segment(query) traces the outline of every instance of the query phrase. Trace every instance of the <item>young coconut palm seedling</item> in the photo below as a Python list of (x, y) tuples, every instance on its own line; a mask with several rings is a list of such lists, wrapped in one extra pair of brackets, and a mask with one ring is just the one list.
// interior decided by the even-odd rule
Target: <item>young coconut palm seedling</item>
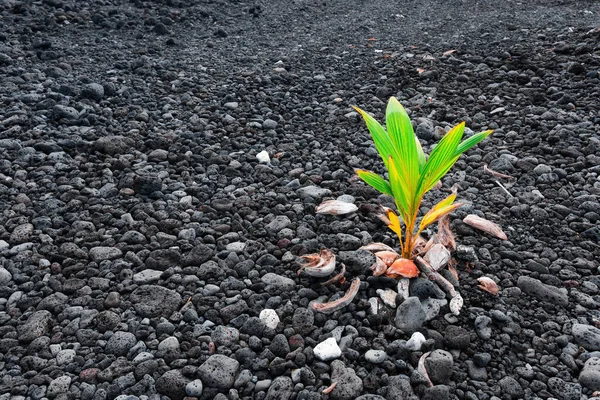
[[(425, 194), (435, 187), (456, 162), (461, 154), (473, 147), (493, 132), (489, 130), (475, 134), (463, 141), (465, 126), (464, 122), (453, 127), (439, 142), (427, 158), (415, 133), (408, 114), (396, 98), (391, 97), (386, 108), (386, 129), (370, 115), (359, 108), (354, 107), (362, 116), (373, 139), (375, 146), (383, 161), (388, 173), (389, 181), (371, 171), (360, 169), (356, 171), (358, 176), (369, 185), (381, 193), (391, 196), (394, 200), (398, 213), (387, 207), (380, 207), (379, 218), (398, 236), (400, 245), (400, 254), (396, 254), (393, 250), (373, 244), (365, 249), (375, 252), (378, 261), (373, 267), (374, 274), (408, 278), (417, 276), (420, 270), (427, 275), (433, 274), (450, 259), (448, 250), (440, 244), (431, 243), (426, 246), (420, 234), (427, 227), (464, 204), (455, 202), (456, 196), (455, 192), (435, 205), (418, 221), (420, 206)], [(415, 249), (419, 248), (422, 252), (425, 245), (426, 250), (435, 251), (429, 257), (421, 258)], [(434, 268), (426, 260), (437, 259)]]

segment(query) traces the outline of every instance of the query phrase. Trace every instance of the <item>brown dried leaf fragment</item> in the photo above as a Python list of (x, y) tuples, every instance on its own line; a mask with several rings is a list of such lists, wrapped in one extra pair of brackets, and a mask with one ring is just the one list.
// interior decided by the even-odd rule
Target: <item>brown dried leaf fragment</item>
[(323, 303), (313, 303), (312, 308), (316, 311), (318, 311), (326, 314), (330, 314), (338, 310), (343, 308), (352, 302), (358, 291), (360, 284), (360, 278), (355, 278), (352, 282), (349, 289), (343, 297), (337, 300), (331, 302)]
[(427, 252), (424, 257), (425, 261), (429, 263), (432, 268), (437, 271), (444, 267), (450, 260), (451, 256), (450, 252), (445, 246), (440, 243), (435, 243), (431, 247)]
[(456, 52), (458, 50), (454, 49), (449, 49), (451, 50), (448, 50), (442, 53), (442, 56), (445, 57), (450, 55)]
[(478, 288), (487, 292), (493, 295), (498, 295), (499, 291), (499, 289), (497, 285), (491, 278), (487, 277), (481, 277), (476, 280), (479, 282)]
[(485, 232), (493, 236), (503, 240), (507, 240), (507, 236), (498, 225), (492, 222), (473, 214), (468, 214), (463, 220), (464, 223), (475, 228)]
[(335, 260), (336, 258), (334, 253), (327, 249), (322, 249), (320, 253), (316, 253), (302, 256), (300, 257), (301, 261), (300, 262), (301, 266), (298, 272), (298, 276), (303, 270), (308, 275), (316, 277), (323, 277), (331, 274), (335, 268)]
[(441, 217), (438, 221), (438, 228), (437, 235), (440, 242), (442, 244), (450, 251), (456, 251), (456, 244), (454, 236), (451, 231), (450, 226), (450, 218), (448, 214)]
[(484, 172), (488, 173), (493, 176), (499, 178), (511, 179), (513, 178), (512, 176), (503, 174), (493, 170), (488, 167), (487, 164), (484, 164), (483, 168)]
[(366, 250), (371, 252), (386, 251), (395, 251), (390, 246), (386, 245), (383, 243), (378, 242), (374, 242), (364, 246), (360, 247), (360, 250)]
[(346, 266), (342, 262), (342, 268), (340, 272), (325, 282), (320, 284), (323, 286), (335, 283), (339, 281), (342, 285), (345, 281), (345, 277), (344, 277), (346, 270)]
[(370, 268), (373, 272), (373, 276), (378, 276), (383, 275), (386, 271), (388, 267), (380, 258), (376, 257), (376, 261), (375, 262)]
[(380, 251), (375, 253), (375, 256), (381, 260), (387, 265), (385, 266), (391, 266), (399, 257), (398, 253), (394, 251)]

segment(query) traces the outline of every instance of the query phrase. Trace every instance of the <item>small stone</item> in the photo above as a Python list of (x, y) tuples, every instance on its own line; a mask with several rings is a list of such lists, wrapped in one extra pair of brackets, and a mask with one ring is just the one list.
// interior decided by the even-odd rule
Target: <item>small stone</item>
[(198, 369), (198, 374), (200, 378), (205, 386), (224, 390), (228, 390), (233, 387), (239, 366), (239, 362), (238, 361), (224, 355), (216, 354), (209, 357)]
[[(582, 388), (579, 383), (566, 382), (562, 379), (557, 377), (551, 377), (547, 383), (549, 391), (561, 400), (581, 400)], [(502, 385), (502, 381), (500, 381), (500, 385)], [(517, 397), (513, 397), (513, 399)]]
[(4, 268), (0, 267), (0, 286), (6, 286), (12, 279), (12, 275), (9, 271)]
[(101, 100), (104, 96), (104, 87), (97, 83), (85, 84), (81, 91), (81, 97), (92, 100), (97, 102)]
[[(272, 381), (267, 379), (262, 381), (257, 382), (255, 389), (256, 390), (260, 389), (265, 390), (268, 388), (265, 398), (265, 400), (289, 400), (294, 392), (294, 386), (291, 378), (286, 376), (279, 376)], [(258, 385), (261, 383), (262, 387)]]
[(315, 357), (322, 361), (328, 361), (341, 357), (342, 352), (337, 343), (335, 338), (331, 337), (320, 343), (314, 348), (314, 353)]
[(459, 349), (463, 350), (469, 347), (470, 343), (470, 337), (469, 332), (465, 329), (459, 326), (449, 325), (445, 331), (444, 339), (449, 348), (454, 349)]
[(586, 361), (582, 370), (579, 376), (579, 383), (587, 388), (592, 391), (600, 391), (600, 357), (591, 357)]
[(183, 376), (180, 370), (169, 370), (156, 380), (155, 386), (157, 392), (168, 396), (172, 399), (182, 400), (186, 395), (186, 387), (190, 380)]
[(370, 349), (372, 350), (368, 350), (365, 354), (365, 360), (371, 363), (375, 364), (379, 364), (386, 360), (387, 356), (386, 352), (382, 350), (376, 350)]
[(275, 310), (271, 309), (265, 309), (261, 311), (259, 315), (259, 319), (265, 324), (265, 326), (271, 329), (276, 329), (280, 321), (279, 317)]
[(443, 384), (448, 383), (453, 373), (453, 357), (449, 352), (437, 349), (431, 352), (425, 360), (425, 366), (428, 374), (431, 380), (434, 384)]
[(567, 290), (564, 288), (560, 288), (542, 283), (540, 280), (525, 276), (520, 276), (517, 282), (517, 286), (525, 293), (543, 301), (563, 306), (567, 306), (568, 302)]
[(396, 308), (396, 298), (397, 294), (394, 290), (390, 289), (377, 289), (376, 292), (379, 296), (383, 302), (383, 303), (392, 308)]
[(600, 351), (600, 329), (590, 325), (575, 323), (572, 327), (572, 334), (576, 342), (585, 349), (589, 351)]
[(161, 275), (162, 275), (163, 271), (151, 270), (152, 269), (147, 269), (145, 270), (140, 272), (133, 275), (133, 282), (139, 284), (144, 284), (154, 282), (159, 280)]
[(331, 196), (332, 192), (328, 189), (320, 188), (316, 186), (308, 186), (300, 188), (296, 191), (297, 195), (302, 198), (307, 198), (320, 199), (327, 196)]
[(75, 350), (69, 349), (65, 349), (67, 350), (60, 350), (56, 356), (56, 360), (58, 365), (65, 365), (71, 363), (74, 359), (76, 355), (76, 354)]
[(137, 342), (135, 335), (129, 332), (121, 331), (117, 331), (110, 337), (106, 344), (105, 351), (109, 354), (113, 354), (117, 356), (125, 356), (128, 352)]
[(161, 351), (167, 352), (178, 351), (180, 346), (178, 339), (175, 337), (171, 336), (171, 337), (166, 338), (158, 344), (158, 350)]
[(67, 392), (70, 386), (71, 382), (71, 377), (67, 376), (60, 376), (51, 381), (48, 387), (46, 394), (47, 398), (54, 398), (58, 396)]
[(523, 389), (520, 384), (516, 379), (511, 376), (507, 376), (503, 378), (498, 382), (503, 393), (509, 395), (513, 399), (519, 399), (523, 398), (524, 393)]
[(337, 385), (329, 395), (330, 400), (354, 400), (363, 392), (363, 383), (360, 377), (356, 373), (354, 369), (346, 367), (344, 363), (340, 360), (336, 360), (331, 363), (331, 381), (337, 382)]
[(492, 322), (491, 318), (483, 315), (480, 315), (476, 317), (474, 325), (477, 333), (479, 337), (483, 340), (489, 340), (492, 335), (492, 330), (490, 326)]
[(418, 297), (409, 297), (398, 307), (395, 320), (396, 327), (408, 333), (411, 333), (421, 328), (426, 319), (427, 316)]
[(18, 337), (19, 341), (28, 343), (39, 337), (46, 335), (49, 332), (51, 323), (53, 321), (52, 314), (46, 310), (40, 310), (31, 314), (25, 323), (17, 327)]
[(203, 389), (202, 382), (199, 378), (195, 380), (190, 382), (186, 385), (185, 390), (187, 395), (191, 397), (200, 397), (202, 394)]
[(289, 217), (285, 216), (276, 216), (270, 223), (265, 226), (265, 229), (269, 232), (275, 234), (279, 232), (285, 228), (289, 227), (291, 223)]
[(264, 129), (275, 129), (277, 126), (277, 122), (273, 120), (269, 119), (266, 119), (263, 123), (262, 125)]
[(122, 251), (115, 247), (107, 247), (100, 246), (96, 247), (90, 248), (89, 255), (92, 261), (99, 262), (112, 259), (117, 258), (122, 256)]
[(22, 224), (15, 227), (9, 239), (10, 243), (14, 244), (18, 244), (26, 242), (31, 239), (34, 231), (34, 227), (33, 224), (28, 223)]
[(421, 333), (420, 332), (416, 332), (411, 335), (410, 339), (406, 342), (405, 347), (410, 350), (413, 351), (419, 351), (426, 340), (425, 336)]

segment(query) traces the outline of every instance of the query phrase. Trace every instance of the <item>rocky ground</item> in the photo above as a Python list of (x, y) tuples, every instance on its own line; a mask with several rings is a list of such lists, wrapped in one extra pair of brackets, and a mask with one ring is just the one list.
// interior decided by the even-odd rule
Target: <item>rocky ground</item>
[[(0, 399), (194, 399), (436, 399), (591, 399), (600, 388), (600, 242), (600, 3), (592, 1), (381, 1), (226, 1), (4, 0), (0, 12)], [(397, 96), (410, 113), (426, 153), (448, 127), (465, 120), (470, 132), (493, 128), (494, 135), (463, 157), (445, 179), (443, 189), (426, 197), (426, 208), (458, 182), (459, 198), (470, 203), (452, 214), (452, 228), (460, 245), (457, 288), (466, 302), (459, 317), (451, 315), (443, 295), (426, 279), (414, 279), (410, 288), (411, 299), (385, 297), (385, 289), (396, 290), (396, 280), (370, 277), (371, 255), (357, 248), (376, 240), (397, 247), (394, 236), (372, 215), (373, 204), (389, 202), (353, 177), (355, 166), (381, 171), (382, 166), (366, 129), (350, 105), (358, 105), (382, 120), (387, 98)], [(296, 256), (330, 247), (347, 266), (346, 279), (361, 278), (359, 293), (349, 306), (330, 315), (311, 311), (310, 301), (337, 298), (350, 284), (322, 286), (317, 279), (297, 275)], [(339, 196), (360, 206), (357, 212), (345, 217), (314, 215), (314, 205)], [(460, 222), (470, 212), (501, 224), (509, 240), (493, 239)], [(490, 276), (501, 287), (499, 297), (478, 290), (476, 278)], [(434, 386), (417, 370), (420, 357), (430, 351), (424, 366)], [(497, 178), (483, 171), (485, 165), (514, 179)], [(259, 163), (255, 154), (267, 150), (271, 163)], [(399, 305), (401, 316), (379, 296)], [(330, 395), (320, 393), (336, 381)]]

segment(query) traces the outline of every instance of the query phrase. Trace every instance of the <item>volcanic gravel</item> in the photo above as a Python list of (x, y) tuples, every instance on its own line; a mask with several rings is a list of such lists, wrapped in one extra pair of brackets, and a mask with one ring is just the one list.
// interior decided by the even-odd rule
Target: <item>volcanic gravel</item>
[[(588, 0), (420, 1), (197, 0), (133, 1), (101, 0), (3, 0), (0, 9), (0, 399), (261, 399), (333, 400), (426, 399), (432, 400), (591, 399), (600, 389), (600, 112), (600, 3)], [(426, 209), (458, 183), (458, 198), (469, 203), (451, 215), (458, 245), (458, 280), (443, 270), (465, 300), (460, 316), (451, 315), (444, 293), (423, 278), (412, 280), (408, 300), (398, 293), (396, 280), (370, 276), (371, 255), (357, 248), (376, 240), (397, 247), (397, 239), (373, 216), (374, 205), (391, 203), (354, 177), (354, 167), (384, 171), (365, 125), (351, 106), (363, 107), (382, 122), (388, 97), (396, 96), (408, 110), (427, 154), (449, 127), (466, 120), (467, 134), (493, 128), (495, 134), (462, 157), (437, 190), (425, 197)], [(309, 302), (338, 299), (350, 283), (321, 286), (321, 280), (298, 274), (297, 256), (329, 248), (347, 265), (346, 281), (361, 278), (360, 290), (350, 305), (329, 315), (313, 311)], [(340, 198), (357, 204), (359, 211), (345, 216), (315, 215), (314, 207), (324, 199)], [(509, 240), (494, 239), (461, 222), (471, 212), (500, 224)], [(479, 276), (491, 277), (501, 289), (497, 297), (476, 288)], [(484, 166), (513, 178), (498, 178), (485, 172)], [(266, 150), (270, 162), (260, 162), (255, 156)], [(320, 393), (335, 382), (328, 395)]]

